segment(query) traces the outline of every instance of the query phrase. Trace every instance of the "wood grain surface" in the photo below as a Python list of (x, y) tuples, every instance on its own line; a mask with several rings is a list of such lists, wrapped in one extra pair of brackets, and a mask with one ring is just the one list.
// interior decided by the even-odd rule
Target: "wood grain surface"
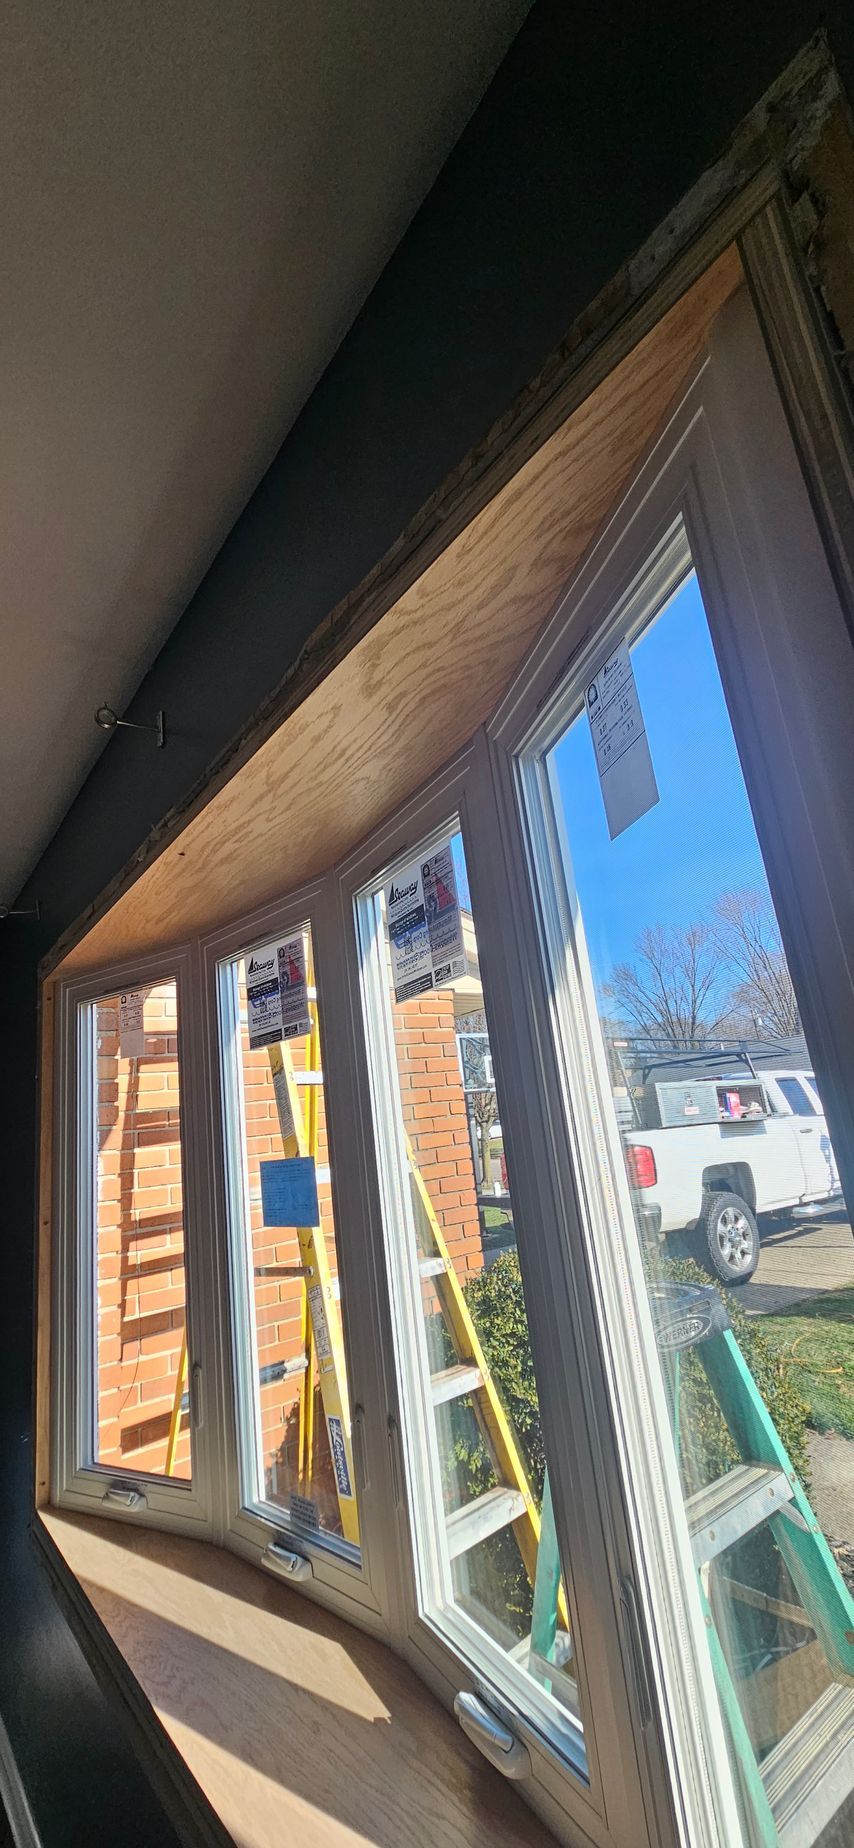
[(50, 1482), (52, 1252), (53, 1198), (55, 1003), (56, 984), (49, 980), (42, 984), (40, 998), (38, 1094), (38, 1129), (39, 1139), (37, 1197), (36, 1282), (34, 1467), (34, 1498), (37, 1509), (49, 1500)]
[(233, 1555), (205, 1543), (45, 1508), (40, 1518), (205, 1794), (239, 1848), (280, 1848), (291, 1841), (307, 1848), (547, 1848), (553, 1839), (502, 1778), (486, 1764), (434, 1697), (390, 1650)]
[(714, 263), (308, 695), (284, 723), (168, 844), (59, 965), (62, 974), (87, 969), (183, 940), (281, 895), (329, 867), (434, 773), (490, 714), (696, 364), (712, 319), (742, 280), (738, 254), (730, 248)]

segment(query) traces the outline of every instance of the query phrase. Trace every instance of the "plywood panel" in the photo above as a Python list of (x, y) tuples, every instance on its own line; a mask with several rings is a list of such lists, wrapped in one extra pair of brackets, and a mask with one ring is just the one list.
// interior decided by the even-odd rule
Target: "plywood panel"
[(729, 249), (686, 293), (511, 479), (191, 821), (65, 958), (62, 972), (79, 971), (181, 940), (271, 900), (328, 867), (410, 794), (466, 740), (494, 707), (697, 361), (712, 318), (742, 279), (737, 254)]
[(244, 1562), (210, 1545), (46, 1509), (44, 1523), (205, 1794), (240, 1848), (278, 1848), (291, 1841), (307, 1848), (474, 1848), (546, 1848), (553, 1839), (507, 1784), (480, 1757), (436, 1700), (390, 1651)]

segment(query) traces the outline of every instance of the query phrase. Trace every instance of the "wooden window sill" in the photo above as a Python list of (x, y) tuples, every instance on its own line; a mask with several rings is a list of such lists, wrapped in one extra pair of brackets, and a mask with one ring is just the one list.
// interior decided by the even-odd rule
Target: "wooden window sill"
[(57, 1554), (101, 1622), (163, 1728), (225, 1829), (241, 1848), (281, 1848), (282, 1842), (299, 1842), (301, 1848), (400, 1848), (407, 1843), (434, 1848), (543, 1848), (553, 1839), (504, 1780), (483, 1761), (433, 1695), (389, 1649), (236, 1556), (204, 1542), (46, 1507), (39, 1515), (55, 1565)]

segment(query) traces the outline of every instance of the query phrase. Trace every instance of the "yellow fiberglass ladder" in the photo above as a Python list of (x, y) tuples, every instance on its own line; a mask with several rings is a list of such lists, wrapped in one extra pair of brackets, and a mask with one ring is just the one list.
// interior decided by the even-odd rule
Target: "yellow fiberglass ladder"
[[(503, 1529), (512, 1529), (531, 1588), (535, 1590), (542, 1525), (515, 1433), (498, 1392), (430, 1197), (407, 1136), (406, 1150), (419, 1237), (419, 1276), (432, 1281), (455, 1361), (430, 1378), (433, 1410), (456, 1399), (469, 1398), (496, 1477), (496, 1485), (446, 1518), (448, 1555), (453, 1561)], [(304, 1352), (299, 1404), (298, 1479), (301, 1494), (310, 1489), (313, 1465), (314, 1370), (316, 1366), (334, 1471), (343, 1536), (358, 1545), (359, 1528), (354, 1486), (351, 1422), (340, 1311), (321, 1225), (297, 1228), (300, 1264), (286, 1273), (303, 1279), (301, 1333)], [(313, 989), (309, 988), (310, 1031), (305, 1069), (296, 1070), (287, 1041), (267, 1047), (284, 1157), (318, 1156), (318, 1089), (322, 1084), (318, 1011)], [(186, 1350), (182, 1347), (170, 1435), (167, 1473), (171, 1473), (186, 1376)], [(555, 1585), (556, 1605), (561, 1624), (569, 1629), (563, 1587)], [(307, 1090), (305, 1110), (300, 1103), (299, 1089)]]
[[(454, 1364), (431, 1376), (431, 1393), (434, 1409), (455, 1399), (469, 1397), (496, 1476), (496, 1485), (446, 1517), (446, 1531), (449, 1557), (453, 1561), (503, 1529), (512, 1528), (531, 1588), (535, 1591), (541, 1536), (541, 1519), (529, 1482), (514, 1429), (501, 1401), (442, 1230), (407, 1135), (406, 1149), (419, 1233), (419, 1276), (432, 1281), (456, 1358)], [(557, 1591), (557, 1608), (561, 1623), (569, 1629), (563, 1587)]]
[[(316, 1365), (344, 1538), (357, 1545), (360, 1540), (353, 1465), (351, 1421), (340, 1310), (331, 1274), (324, 1230), (319, 1225), (297, 1228), (303, 1289), (302, 1304), (302, 1333), (306, 1362), (300, 1389), (299, 1474), (301, 1491), (310, 1486), (313, 1466), (314, 1369)], [(309, 999), (311, 1029), (308, 1041), (306, 1068), (295, 1072), (288, 1042), (274, 1043), (267, 1050), (285, 1159), (308, 1155), (316, 1160), (318, 1144), (318, 1089), (322, 1082), (317, 1001)], [(306, 1107), (303, 1112), (298, 1089), (301, 1085), (307, 1089)]]

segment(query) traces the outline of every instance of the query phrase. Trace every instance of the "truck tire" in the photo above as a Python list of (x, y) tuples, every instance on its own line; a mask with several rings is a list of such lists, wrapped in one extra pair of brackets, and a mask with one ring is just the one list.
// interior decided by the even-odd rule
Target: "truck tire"
[(731, 1285), (746, 1283), (756, 1270), (760, 1251), (759, 1229), (754, 1214), (745, 1200), (731, 1192), (709, 1192), (704, 1194), (695, 1233), (702, 1261), (709, 1266), (716, 1277)]

